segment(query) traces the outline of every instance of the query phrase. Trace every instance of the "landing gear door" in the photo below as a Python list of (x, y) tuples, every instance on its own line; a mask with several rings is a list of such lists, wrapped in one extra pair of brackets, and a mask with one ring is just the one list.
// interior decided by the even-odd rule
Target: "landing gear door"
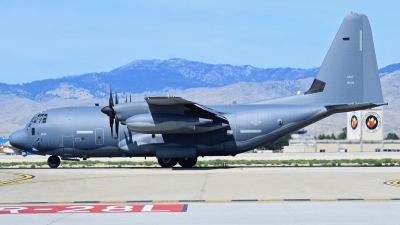
[(63, 145), (64, 153), (73, 153), (74, 149), (74, 147), (73, 136), (63, 136)]

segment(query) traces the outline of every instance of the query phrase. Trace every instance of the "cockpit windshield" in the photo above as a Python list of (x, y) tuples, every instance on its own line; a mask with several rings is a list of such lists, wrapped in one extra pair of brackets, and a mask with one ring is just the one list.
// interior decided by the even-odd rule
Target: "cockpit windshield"
[(32, 124), (38, 124), (45, 123), (47, 122), (47, 118), (48, 114), (38, 114), (34, 116), (30, 122)]

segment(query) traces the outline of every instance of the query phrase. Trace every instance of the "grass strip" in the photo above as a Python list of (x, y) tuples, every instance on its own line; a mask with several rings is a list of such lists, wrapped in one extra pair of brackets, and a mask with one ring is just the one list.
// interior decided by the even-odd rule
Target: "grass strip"
[[(280, 160), (220, 160), (222, 159), (214, 160), (210, 160), (198, 161), (195, 167), (221, 167), (244, 166), (262, 166), (271, 167), (282, 166), (305, 167), (303, 166), (313, 167), (317, 166), (324, 167), (353, 166), (400, 166), (400, 159), (383, 158), (385, 159), (345, 159), (323, 160), (312, 159)], [(155, 161), (109, 161), (88, 160), (84, 161), (62, 161), (60, 167), (64, 168), (75, 167), (79, 167), (83, 168), (88, 167), (159, 167), (159, 164)], [(0, 168), (48, 168), (47, 162), (9, 162), (5, 163), (0, 162)]]

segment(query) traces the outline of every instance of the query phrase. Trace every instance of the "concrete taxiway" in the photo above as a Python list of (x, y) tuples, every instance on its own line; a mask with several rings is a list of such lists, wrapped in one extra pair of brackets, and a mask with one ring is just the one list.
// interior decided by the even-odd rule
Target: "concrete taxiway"
[(39, 202), (110, 201), (159, 200), (220, 200), (243, 199), (342, 199), (363, 198), (367, 199), (382, 198), (400, 198), (400, 187), (385, 184), (385, 182), (400, 179), (400, 167), (322, 167), (318, 168), (304, 167), (291, 167), (267, 168), (259, 167), (251, 168), (245, 167), (239, 168), (198, 168), (188, 169), (176, 168), (172, 169), (150, 168), (117, 168), (101, 169), (95, 168), (73, 169), (4, 169), (0, 171), (0, 182), (7, 182), (7, 180), (20, 178), (24, 175), (31, 175), (35, 178), (21, 180), (0, 186), (0, 203)]

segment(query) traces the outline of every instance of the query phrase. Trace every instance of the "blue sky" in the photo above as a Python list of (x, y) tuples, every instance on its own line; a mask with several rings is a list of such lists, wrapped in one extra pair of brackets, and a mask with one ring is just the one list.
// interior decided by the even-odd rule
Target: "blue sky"
[(265, 68), (282, 67), (313, 68), (319, 67), (345, 15), (352, 11), (366, 14), (369, 18), (373, 32), (378, 63), (378, 68), (400, 62), (400, 20), (398, 16), (400, 1), (250, 1), (221, 1), (214, 0), (168, 1), (83, 1), (21, 1), (0, 1), (0, 83), (22, 83), (43, 79), (94, 72), (109, 71), (137, 59), (166, 59), (173, 57), (216, 64), (249, 65)]

